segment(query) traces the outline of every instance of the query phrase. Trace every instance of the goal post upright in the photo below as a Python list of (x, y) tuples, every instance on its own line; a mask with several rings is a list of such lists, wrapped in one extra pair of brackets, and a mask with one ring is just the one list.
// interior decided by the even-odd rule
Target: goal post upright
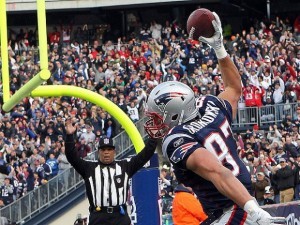
[(10, 97), (10, 88), (9, 81), (10, 83), (9, 76), (9, 67), (8, 48), (7, 28), (7, 23), (6, 4), (6, 0), (0, 0), (0, 23), (1, 43), (1, 49), (2, 69), (2, 77), (3, 101), (4, 103), (8, 101)]
[[(29, 81), (23, 86), (12, 96), (10, 98), (6, 96), (3, 106), (3, 110), (7, 112), (9, 111), (16, 105), (24, 98), (30, 95), (33, 90), (49, 79), (51, 75), (48, 69), (48, 57), (47, 40), (46, 17), (46, 13), (45, 0), (37, 0), (37, 17), (38, 23), (39, 49), (40, 65), (41, 71), (37, 74)], [(7, 95), (9, 96), (9, 80), (8, 61), (7, 62), (3, 67), (7, 67), (6, 71), (2, 71), (2, 76), (7, 83), (4, 85), (8, 85), (6, 88), (6, 93), (8, 91)], [(7, 22), (5, 25), (6, 29), (3, 29), (4, 23), (1, 27), (1, 38), (4, 31), (3, 37), (5, 35), (7, 41)], [(7, 51), (7, 42), (3, 44), (1, 39), (1, 47), (6, 46), (6, 53)], [(6, 17), (6, 9), (5, 11), (5, 16), (1, 12), (1, 17)], [(5, 5), (5, 10), (6, 8), (5, 2), (6, 1), (2, 0), (1, 3)], [(1, 7), (3, 11), (3, 7), (1, 6)]]

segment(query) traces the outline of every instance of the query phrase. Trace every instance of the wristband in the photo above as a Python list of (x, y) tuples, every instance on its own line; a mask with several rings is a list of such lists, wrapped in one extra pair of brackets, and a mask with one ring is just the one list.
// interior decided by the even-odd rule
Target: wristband
[(245, 212), (246, 210), (246, 212), (251, 215), (254, 212), (256, 212), (260, 210), (260, 208), (256, 201), (254, 200), (250, 200), (248, 201), (247, 201), (243, 208)]
[(223, 45), (222, 45), (220, 49), (216, 50), (215, 51), (216, 55), (218, 59), (222, 59), (226, 57), (227, 55), (227, 53)]

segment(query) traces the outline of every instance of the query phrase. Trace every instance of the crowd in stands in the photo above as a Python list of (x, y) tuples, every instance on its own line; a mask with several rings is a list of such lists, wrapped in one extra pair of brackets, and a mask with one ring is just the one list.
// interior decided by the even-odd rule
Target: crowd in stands
[[(187, 84), (194, 90), (196, 96), (211, 94), (218, 95), (224, 88), (215, 54), (209, 46), (194, 40), (189, 40), (184, 27), (167, 22), (163, 26), (154, 20), (149, 26), (142, 26), (140, 30), (133, 35), (112, 40), (111, 29), (106, 28), (100, 32), (94, 32), (93, 43), (87, 40), (87, 25), (74, 31), (69, 27), (55, 28), (49, 35), (48, 59), (51, 78), (47, 81), (47, 85), (73, 85), (84, 88), (104, 96), (116, 104), (136, 123), (143, 115), (143, 102), (152, 89), (161, 82), (177, 80)], [(1, 112), (0, 117), (0, 208), (43, 184), (53, 177), (70, 167), (64, 153), (64, 121), (71, 117), (78, 127), (77, 138), (78, 156), (84, 157), (97, 148), (98, 140), (104, 136), (113, 137), (122, 129), (114, 119), (103, 109), (81, 99), (63, 96), (64, 97), (40, 98), (25, 97), (10, 113)], [(295, 22), (278, 18), (271, 22), (266, 20), (255, 23), (251, 27), (234, 34), (224, 28), (225, 45), (229, 54), (240, 72), (243, 84), (243, 97), (246, 107), (273, 104), (297, 102), (300, 98), (300, 16)], [(282, 123), (271, 125), (267, 131), (261, 131), (255, 127), (244, 134), (236, 134), (240, 156), (248, 166), (252, 178), (254, 193), (260, 205), (299, 200), (300, 185), (299, 178), (300, 154), (300, 139), (299, 132), (300, 106), (295, 118), (286, 117)], [(9, 32), (9, 49), (10, 87), (12, 95), (40, 71), (37, 37), (34, 31), (21, 30), (19, 33)], [(162, 168), (163, 195), (172, 196), (175, 180), (170, 168)]]

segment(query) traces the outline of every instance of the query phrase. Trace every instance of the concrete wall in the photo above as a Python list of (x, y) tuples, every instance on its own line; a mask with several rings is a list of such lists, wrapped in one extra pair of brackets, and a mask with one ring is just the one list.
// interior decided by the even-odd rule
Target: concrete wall
[(88, 217), (89, 213), (88, 207), (89, 209), (89, 204), (87, 199), (86, 199), (76, 204), (78, 205), (75, 205), (69, 210), (68, 211), (57, 218), (49, 223), (48, 225), (72, 225), (76, 219), (78, 214), (81, 214), (82, 217)]

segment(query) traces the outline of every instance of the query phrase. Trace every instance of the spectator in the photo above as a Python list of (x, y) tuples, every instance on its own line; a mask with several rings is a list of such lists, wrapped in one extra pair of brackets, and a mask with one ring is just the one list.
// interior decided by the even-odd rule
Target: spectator
[(277, 153), (274, 157), (274, 159), (278, 165), (280, 163), (279, 160), (280, 159), (282, 158), (287, 159), (287, 156), (285, 152), (284, 151), (282, 146), (278, 146), (277, 149)]
[(92, 146), (94, 141), (96, 137), (95, 132), (94, 134), (93, 129), (90, 123), (86, 123), (84, 127), (83, 132), (80, 136), (80, 139), (84, 139), (87, 145)]
[(106, 137), (111, 138), (112, 138), (116, 135), (115, 131), (116, 133), (115, 123), (113, 119), (111, 118), (110, 118), (106, 120), (106, 123), (104, 127), (104, 132), (106, 135)]
[(151, 23), (150, 29), (152, 37), (152, 38), (157, 40), (161, 39), (162, 26), (159, 24), (158, 24), (154, 19)]
[(42, 182), (43, 178), (41, 178), (37, 172), (34, 172), (33, 175), (33, 185), (34, 189), (33, 187), (34, 190), (38, 188), (38, 187), (42, 185)]
[(172, 178), (169, 173), (169, 167), (166, 165), (165, 164), (161, 170), (160, 174), (160, 178), (162, 183), (161, 184), (161, 190), (164, 190), (168, 195), (172, 195), (173, 191), (172, 182)]
[(41, 159), (37, 159), (34, 161), (35, 167), (34, 173), (36, 173), (40, 179), (45, 179), (45, 173), (44, 168), (41, 164)]
[(298, 154), (296, 160), (295, 160), (292, 158), (290, 158), (290, 160), (293, 164), (293, 167), (292, 167), (294, 171), (295, 177), (295, 198), (293, 199), (297, 200), (295, 201), (300, 200), (300, 154)]
[[(269, 128), (269, 131), (267, 135), (267, 139), (271, 142), (271, 144), (280, 142), (282, 137), (281, 133), (280, 132), (277, 128), (277, 125), (273, 125), (272, 127), (272, 124)], [(282, 156), (278, 156), (279, 158)], [(283, 151), (283, 148), (282, 149)]]
[(184, 225), (188, 224), (193, 225), (198, 225), (202, 223), (203, 221), (207, 219), (207, 216), (204, 211), (201, 204), (194, 194), (191, 188), (186, 187), (182, 184), (180, 184), (174, 189), (175, 194), (172, 205), (172, 216), (174, 224), (179, 225)]
[(267, 186), (265, 187), (264, 196), (264, 204), (262, 205), (266, 205), (275, 204), (274, 199), (274, 192), (272, 187), (271, 186)]
[(44, 157), (41, 157), (40, 160), (40, 165), (43, 169), (44, 174), (43, 178), (48, 181), (50, 178), (51, 180), (52, 169), (50, 165), (46, 163), (46, 161)]
[(21, 173), (19, 174), (18, 185), (18, 198), (22, 197), (23, 196), (27, 193), (27, 183), (25, 178), (23, 174)]
[(36, 166), (35, 162), (39, 162), (39, 160), (40, 160), (42, 156), (38, 154), (38, 150), (39, 149), (35, 148), (34, 147), (32, 155), (30, 156), (28, 160), (28, 165), (29, 163), (31, 168), (34, 172), (36, 170)]
[(286, 135), (285, 139), (285, 143), (283, 147), (284, 150), (287, 156), (287, 158), (293, 157), (291, 158), (296, 158), (298, 153), (296, 147), (292, 142), (292, 138), (290, 136)]
[(54, 154), (52, 152), (49, 156), (49, 158), (46, 162), (46, 165), (47, 163), (50, 167), (52, 172), (49, 176), (50, 179), (58, 174), (58, 160), (56, 159)]
[[(2, 198), (0, 198), (0, 209), (6, 206), (5, 205), (5, 204)], [(5, 217), (1, 217), (1, 219), (3, 218)], [(7, 222), (8, 222), (8, 221), (7, 220)]]
[(10, 182), (11, 182), (9, 177), (7, 177), (4, 179), (4, 183), (0, 188), (1, 198), (3, 201), (5, 205), (6, 205), (10, 204), (13, 200), (13, 185), (10, 184)]
[(23, 163), (22, 166), (22, 172), (24, 175), (27, 182), (27, 191), (32, 191), (34, 188), (34, 179), (33, 170), (29, 167), (27, 163)]
[(58, 164), (59, 170), (58, 174), (62, 173), (66, 170), (70, 168), (71, 168), (71, 166), (69, 162), (67, 160), (65, 153), (65, 147), (62, 147), (61, 150), (61, 152), (58, 158), (59, 166)]
[(127, 105), (127, 112), (129, 115), (129, 116), (133, 122), (137, 122), (139, 119), (139, 104), (136, 105), (134, 101), (133, 100), (128, 107)]
[(65, 154), (65, 149), (64, 145), (61, 149), (60, 155), (59, 155), (57, 160), (58, 160), (59, 165), (58, 166), (59, 169), (58, 174), (63, 174), (62, 183), (62, 189), (67, 189), (65, 188), (69, 187), (69, 181), (70, 171), (67, 169), (71, 168), (71, 164), (68, 161)]
[(246, 107), (251, 107), (256, 106), (255, 95), (254, 87), (251, 85), (247, 85), (247, 86), (243, 88), (243, 96), (245, 100), (245, 103)]
[(276, 76), (274, 80), (274, 87), (275, 89), (273, 93), (274, 103), (277, 104), (281, 103), (282, 101), (283, 96), (284, 92), (284, 82), (280, 77)]
[(264, 198), (265, 188), (269, 185), (269, 181), (266, 178), (264, 173), (262, 172), (258, 172), (255, 178), (252, 178), (252, 183), (255, 195), (255, 197), (257, 200), (257, 201), (260, 206), (264, 205)]
[(91, 147), (88, 145), (87, 144), (85, 138), (81, 138), (79, 142), (77, 143), (76, 144), (76, 148), (78, 152), (78, 157), (83, 158), (85, 158), (88, 154), (89, 153), (91, 152)]
[(165, 190), (161, 190), (160, 196), (162, 203), (162, 215), (170, 215), (172, 212), (172, 205), (173, 197), (168, 194)]
[(277, 182), (279, 191), (280, 191), (280, 203), (284, 203), (292, 201), (294, 197), (294, 172), (290, 166), (288, 166), (285, 158), (280, 158), (279, 161), (280, 165), (276, 166), (276, 168), (274, 172), (274, 178)]

